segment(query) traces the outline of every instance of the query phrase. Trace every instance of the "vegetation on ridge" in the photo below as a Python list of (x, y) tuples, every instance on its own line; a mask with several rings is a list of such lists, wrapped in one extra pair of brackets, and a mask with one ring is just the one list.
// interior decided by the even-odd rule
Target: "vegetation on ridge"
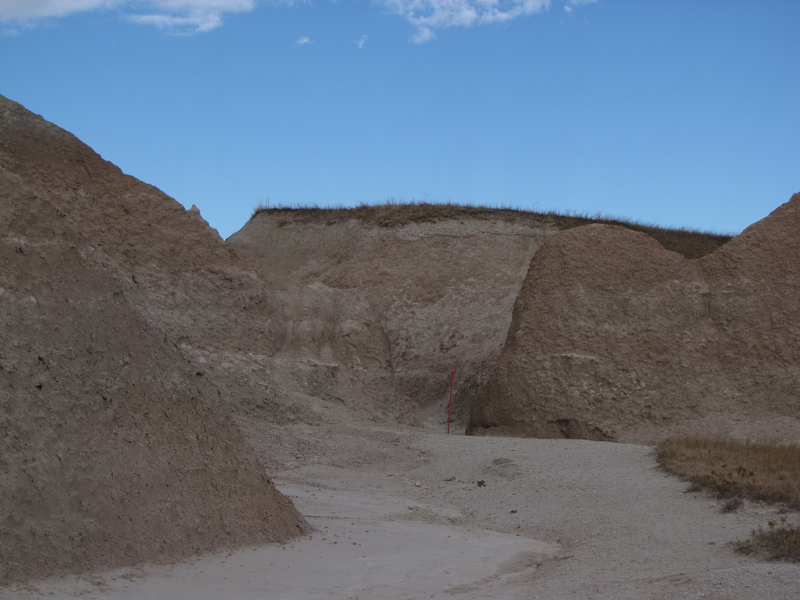
[[(656, 459), (660, 466), (670, 473), (686, 479), (698, 488), (709, 489), (720, 498), (728, 499), (725, 510), (735, 510), (744, 498), (752, 500), (783, 504), (792, 509), (800, 509), (800, 447), (793, 445), (742, 443), (730, 440), (689, 438), (664, 440), (656, 448)], [(800, 562), (800, 527), (788, 523), (784, 517), (779, 525), (770, 520), (767, 529), (754, 530), (749, 539), (735, 544), (737, 551), (747, 554), (757, 554), (773, 560)]]
[(432, 222), (448, 219), (470, 218), (484, 220), (499, 220), (531, 226), (551, 226), (564, 230), (595, 223), (619, 226), (646, 233), (661, 243), (665, 249), (679, 253), (688, 258), (698, 258), (712, 252), (730, 240), (733, 236), (686, 229), (669, 229), (625, 219), (605, 217), (600, 215), (563, 214), (551, 211), (537, 212), (518, 209), (460, 205), (451, 203), (403, 202), (387, 201), (386, 203), (374, 205), (362, 204), (353, 208), (322, 208), (315, 206), (271, 206), (260, 205), (254, 210), (252, 219), (261, 214), (284, 217), (283, 224), (294, 223), (318, 223), (333, 224), (351, 220), (357, 220), (376, 226), (389, 228), (413, 223)]

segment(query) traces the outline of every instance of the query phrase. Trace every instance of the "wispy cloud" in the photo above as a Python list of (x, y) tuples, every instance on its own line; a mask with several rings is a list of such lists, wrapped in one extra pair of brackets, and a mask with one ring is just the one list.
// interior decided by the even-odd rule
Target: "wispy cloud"
[(0, 20), (6, 21), (17, 20), (26, 20), (44, 17), (61, 16), (74, 12), (90, 10), (101, 8), (109, 8), (120, 4), (120, 0), (0, 0)]
[[(417, 43), (423, 43), (435, 38), (435, 30), (450, 27), (468, 27), (485, 24), (506, 22), (522, 16), (534, 14), (550, 8), (553, 0), (382, 0), (392, 11), (406, 18), (417, 29), (412, 40)], [(575, 6), (596, 2), (599, 0), (566, 0), (564, 8), (571, 12)]]
[(573, 7), (576, 6), (594, 3), (600, 0), (568, 0), (564, 7), (564, 10), (569, 13), (573, 13)]
[(360, 39), (355, 42), (355, 43), (359, 49), (362, 49), (366, 43), (369, 37), (365, 34), (366, 35), (362, 35)]
[(484, 24), (505, 22), (523, 15), (529, 15), (546, 9), (550, 6), (551, 0), (383, 0), (387, 5), (397, 13), (405, 17), (417, 30), (413, 38), (416, 43), (423, 43), (434, 38), (436, 29), (458, 26), (465, 27)]
[(308, 36), (304, 36), (297, 39), (294, 44), (295, 46), (299, 46), (306, 45), (312, 43), (312, 41)]
[[(0, 22), (29, 23), (45, 17), (59, 17), (78, 12), (116, 8), (132, 22), (180, 32), (206, 32), (221, 27), (225, 14), (252, 11), (259, 3), (277, 5), (293, 4), (296, 0), (0, 0)], [(505, 22), (521, 16), (533, 14), (548, 9), (553, 1), (564, 2), (564, 9), (570, 12), (577, 6), (592, 3), (599, 0), (377, 0), (382, 4), (409, 21), (416, 29), (413, 40), (419, 44), (434, 39), (436, 30), (449, 27), (470, 27), (474, 25)], [(367, 40), (365, 35), (355, 43), (362, 49)]]
[(28, 21), (50, 17), (61, 17), (72, 13), (106, 9), (118, 9), (128, 18), (134, 22), (172, 30), (202, 32), (210, 31), (223, 24), (223, 14), (250, 11), (255, 7), (257, 0), (0, 0), (0, 21)]
[(199, 13), (188, 16), (180, 16), (160, 14), (131, 15), (127, 18), (136, 23), (155, 26), (161, 29), (180, 30), (192, 30), (196, 32), (205, 32), (210, 31), (222, 25), (221, 13)]

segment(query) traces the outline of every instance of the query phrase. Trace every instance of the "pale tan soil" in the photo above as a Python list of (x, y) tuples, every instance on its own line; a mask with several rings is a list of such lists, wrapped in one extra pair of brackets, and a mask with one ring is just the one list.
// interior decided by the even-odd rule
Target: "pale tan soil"
[(587, 441), (468, 437), (406, 427), (385, 427), (354, 423), (331, 426), (292, 425), (275, 428), (251, 419), (239, 421), (261, 455), (271, 462), (278, 487), (292, 498), (316, 532), (285, 546), (272, 545), (203, 557), (183, 565), (101, 573), (87, 579), (70, 579), (5, 590), (2, 598), (190, 598), (403, 599), (420, 598), (575, 599), (708, 598), (732, 600), (758, 598), (791, 599), (800, 594), (800, 565), (764, 563), (735, 553), (729, 542), (747, 537), (750, 530), (780, 516), (777, 508), (748, 503), (736, 513), (721, 513), (722, 503), (704, 494), (686, 493), (687, 485), (657, 469), (650, 447)]
[(693, 261), (667, 251), (646, 235), (611, 226), (593, 225), (561, 232), (545, 243), (535, 257), (514, 308), (514, 317), (502, 355), (491, 378), (472, 406), (470, 433), (599, 439), (653, 444), (669, 436), (696, 435), (778, 442), (796, 441), (800, 435), (800, 241), (800, 194), (711, 254)]
[(292, 357), (308, 366), (305, 373), (295, 368), (296, 380), (275, 381), (284, 391), (299, 387), (308, 395), (341, 401), (362, 409), (375, 405), (376, 396), (392, 395), (393, 410), (404, 409), (403, 416), (407, 422), (419, 422), (419, 418), (446, 422), (448, 408), (440, 401), (449, 388), (451, 371), (455, 371), (453, 419), (465, 425), (470, 403), (498, 358), (511, 320), (511, 310), (532, 258), (542, 242), (558, 231), (555, 226), (506, 222), (501, 219), (445, 219), (422, 223), (409, 223), (388, 228), (353, 218), (345, 221), (308, 223), (301, 214), (260, 212), (226, 242), (242, 256), (248, 258), (276, 296), (284, 329), (279, 338), (282, 358)]

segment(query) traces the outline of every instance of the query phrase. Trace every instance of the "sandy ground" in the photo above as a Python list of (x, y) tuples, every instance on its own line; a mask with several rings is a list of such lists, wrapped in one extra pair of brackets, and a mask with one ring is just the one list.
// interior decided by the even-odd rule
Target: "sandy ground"
[(361, 425), (269, 427), (254, 420), (239, 420), (282, 491), (289, 495), (316, 531), (286, 546), (274, 545), (210, 555), (172, 566), (147, 566), (0, 590), (1, 598), (185, 598), (408, 599), (413, 598), (582, 599), (701, 598), (705, 599), (800, 598), (800, 565), (768, 563), (734, 553), (730, 541), (746, 538), (751, 530), (783, 516), (778, 508), (749, 503), (734, 512), (723, 512), (722, 503), (702, 493), (687, 492), (687, 484), (662, 473), (655, 464), (650, 447), (578, 440), (545, 440), (448, 436), (429, 430)]

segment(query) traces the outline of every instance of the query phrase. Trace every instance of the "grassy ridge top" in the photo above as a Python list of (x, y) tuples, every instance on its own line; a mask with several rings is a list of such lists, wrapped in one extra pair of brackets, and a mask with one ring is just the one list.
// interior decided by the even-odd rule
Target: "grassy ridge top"
[(468, 218), (484, 220), (497, 220), (531, 226), (552, 226), (563, 230), (596, 223), (618, 226), (645, 233), (658, 240), (665, 249), (679, 253), (690, 259), (701, 257), (712, 252), (730, 240), (732, 236), (687, 229), (670, 229), (626, 219), (552, 212), (536, 212), (517, 209), (459, 205), (455, 204), (409, 203), (391, 201), (375, 205), (362, 204), (353, 208), (321, 208), (312, 206), (278, 207), (260, 206), (255, 209), (251, 219), (260, 215), (283, 216), (295, 223), (315, 223), (334, 224), (352, 220), (358, 220), (374, 226), (390, 228), (409, 224)]

